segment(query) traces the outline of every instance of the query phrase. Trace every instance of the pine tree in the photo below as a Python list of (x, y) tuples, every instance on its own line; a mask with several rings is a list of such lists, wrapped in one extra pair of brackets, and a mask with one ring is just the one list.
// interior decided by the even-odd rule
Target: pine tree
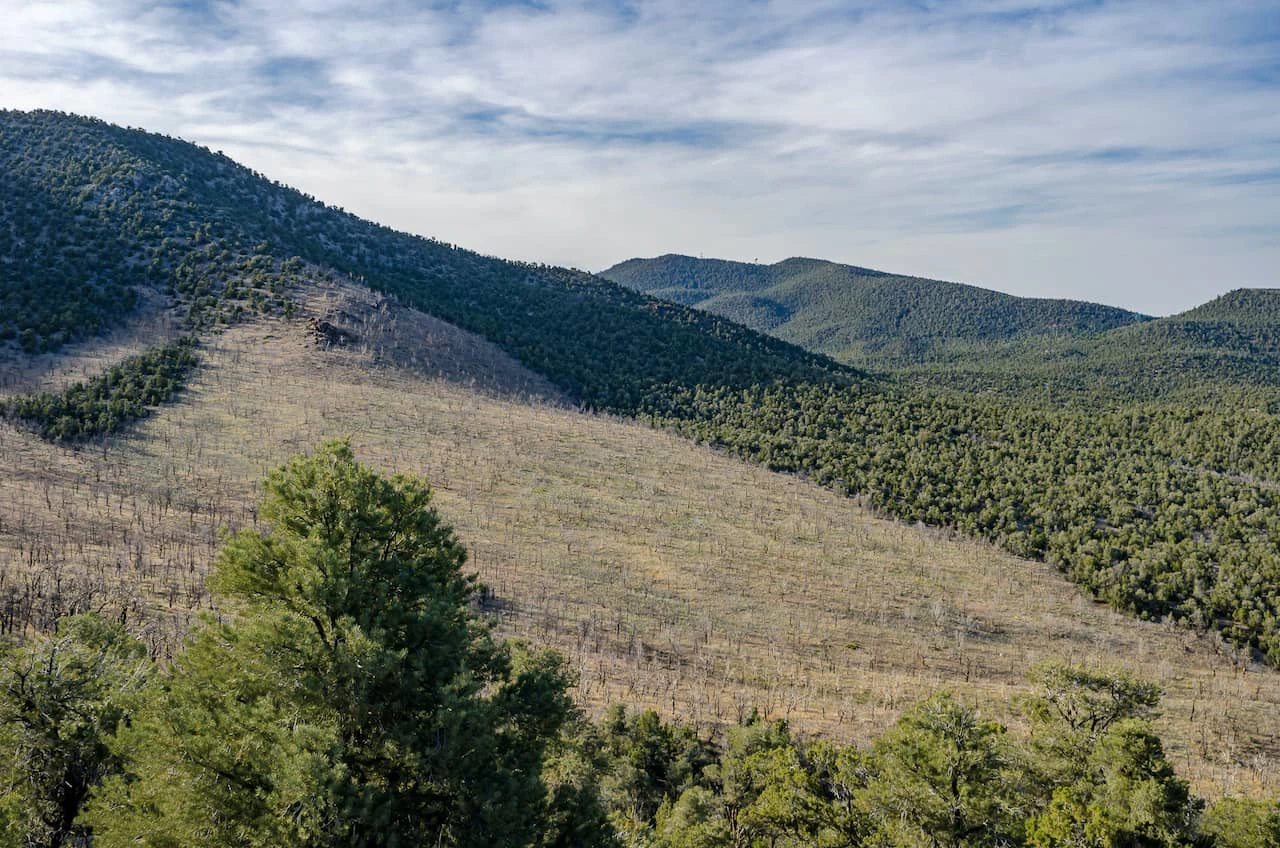
[(548, 794), (539, 776), (545, 748), (573, 711), (560, 658), (497, 642), (469, 610), (477, 585), (463, 570), (465, 551), (431, 506), (431, 493), (422, 481), (398, 476), (389, 480), (355, 463), (350, 447), (339, 441), (270, 474), (261, 513), (271, 532), (244, 531), (231, 538), (217, 560), (212, 585), (239, 613), (227, 622), (205, 621), (155, 689), (121, 743), (133, 763), (134, 778), (111, 782), (90, 810), (103, 848), (140, 844), (159, 846), (524, 846), (536, 841)]
[(885, 840), (894, 845), (926, 845), (936, 848), (1001, 845), (1012, 841), (1017, 829), (1002, 794), (1003, 776), (1010, 763), (1004, 741), (1005, 727), (993, 722), (983, 721), (973, 709), (942, 693), (912, 708), (876, 742), (877, 771), (865, 793)]
[(78, 819), (89, 793), (103, 778), (119, 771), (123, 765), (107, 743), (125, 717), (131, 701), (146, 679), (151, 666), (144, 646), (119, 627), (88, 614), (64, 619), (54, 637), (7, 650), (0, 659), (0, 844), (39, 848), (55, 848), (86, 836), (86, 828)]

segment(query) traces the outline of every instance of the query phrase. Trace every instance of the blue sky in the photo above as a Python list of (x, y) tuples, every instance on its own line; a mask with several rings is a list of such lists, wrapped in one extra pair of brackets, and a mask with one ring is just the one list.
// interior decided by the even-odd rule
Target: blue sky
[(1024, 3), (1019, 0), (606, 2), (343, 2), (339, 0), (155, 3), (108, 0), (0, 2), (0, 106), (63, 109), (189, 138), (362, 216), (499, 255), (598, 270), (622, 259), (671, 252), (761, 261), (804, 255), (983, 285), (1019, 294), (1087, 298), (1166, 315), (1238, 286), (1280, 286), (1280, 1), (1253, 0)]

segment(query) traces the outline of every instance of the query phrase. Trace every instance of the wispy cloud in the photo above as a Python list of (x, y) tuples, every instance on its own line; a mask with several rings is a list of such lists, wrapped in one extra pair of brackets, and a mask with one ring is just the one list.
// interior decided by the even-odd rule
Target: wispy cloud
[(502, 255), (597, 268), (623, 258), (672, 251), (768, 261), (798, 253), (971, 282), (1020, 293), (1086, 297), (1163, 313), (1241, 285), (1280, 285), (1280, 18), (1273, 0), (1071, 0), (1034, 4), (1018, 0), (949, 0), (945, 2), (718, 0), (706, 3), (455, 0), (437, 3), (217, 0), (160, 5), (126, 0), (38, 3), (0, 1), (0, 106), (62, 108), (182, 136), (223, 150), (253, 167), (368, 217)]

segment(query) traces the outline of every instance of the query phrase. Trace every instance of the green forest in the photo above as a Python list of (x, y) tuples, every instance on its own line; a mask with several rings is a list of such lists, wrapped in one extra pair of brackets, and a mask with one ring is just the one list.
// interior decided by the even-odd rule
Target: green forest
[[(579, 271), (501, 260), (378, 226), (268, 180), (223, 156), (181, 141), (53, 112), (5, 112), (0, 117), (0, 162), (11, 179), (23, 174), (22, 213), (28, 220), (77, 221), (132, 261), (137, 283), (160, 286), (186, 312), (193, 331), (261, 312), (290, 312), (289, 291), (323, 275), (342, 276), (484, 337), (554, 383), (585, 408), (641, 418), (865, 499), (888, 516), (949, 528), (996, 543), (1018, 555), (1046, 560), (1114, 607), (1150, 619), (1170, 618), (1190, 628), (1212, 629), (1280, 664), (1280, 562), (1275, 457), (1280, 438), (1271, 351), (1275, 339), (1269, 293), (1233, 293), (1175, 320), (1139, 321), (1113, 313), (1083, 313), (1081, 329), (1128, 324), (1092, 337), (1115, 352), (1102, 371), (1078, 370), (1071, 403), (1046, 404), (1003, 390), (1026, 378), (1045, 390), (1041, 372), (986, 372), (997, 385), (989, 393), (964, 390), (963, 367), (933, 375), (959, 384), (944, 391), (893, 374), (877, 377), (707, 313), (648, 296)], [(91, 321), (38, 329), (44, 347), (123, 318), (105, 311)], [(101, 412), (91, 402), (60, 418), (67, 433), (95, 431)], [(1189, 356), (1159, 341), (1169, 333), (1219, 345), (1211, 354)], [(37, 241), (8, 242), (9, 267), (25, 268)], [(1030, 312), (1028, 327), (1057, 325), (1061, 306), (1043, 305)], [(77, 286), (96, 285), (87, 264), (65, 267)], [(38, 328), (42, 313), (17, 311), (9, 319), (25, 329)], [(1137, 391), (1123, 404), (1113, 398), (1129, 384), (1156, 386), (1156, 397)], [(12, 289), (39, 289), (38, 277), (9, 277)], [(1110, 371), (1123, 375), (1123, 385), (1097, 381)]]
[(814, 259), (794, 258), (768, 265), (669, 255), (646, 260), (629, 260), (601, 272), (601, 276), (631, 288), (712, 312), (853, 364), (876, 363), (908, 364), (937, 357), (944, 352), (968, 344), (1068, 334), (1074, 336), (1097, 333), (1148, 320), (1147, 316), (1099, 304), (1059, 299), (1021, 298), (968, 285), (905, 276)]
[(170, 400), (180, 391), (198, 360), (195, 337), (187, 336), (170, 345), (154, 348), (134, 357), (129, 357), (88, 381), (74, 384), (57, 394), (45, 393), (21, 396), (0, 402), (0, 415), (32, 429), (48, 440), (60, 442), (74, 442), (120, 431), (129, 424), (149, 415), (152, 409)]
[(992, 395), (1039, 406), (1122, 405), (1133, 402), (1211, 403), (1222, 398), (1263, 398), (1275, 408), (1280, 370), (1280, 289), (1238, 289), (1185, 313), (1159, 319), (1100, 304), (1068, 300), (1017, 297), (968, 285), (906, 276), (812, 259), (790, 259), (768, 265), (671, 255), (629, 260), (600, 273), (627, 287), (706, 310), (857, 367), (883, 373), (936, 392)]
[(359, 464), (346, 442), (333, 442), (270, 473), (260, 509), (264, 526), (231, 535), (218, 555), (211, 581), (224, 613), (203, 619), (178, 655), (161, 664), (119, 624), (90, 613), (65, 619), (55, 635), (2, 649), (0, 661), (0, 841), (13, 846), (578, 846), (605, 845), (757, 848), (793, 846), (1274, 846), (1280, 838), (1280, 803), (1227, 798), (1208, 807), (1171, 768), (1151, 722), (1161, 699), (1157, 688), (1124, 672), (1049, 663), (1031, 669), (1025, 733), (985, 719), (980, 708), (942, 692), (908, 708), (894, 726), (867, 747), (848, 747), (793, 734), (785, 722), (752, 716), (716, 734), (617, 706), (596, 722), (583, 717), (568, 698), (573, 681), (557, 654), (497, 638), (478, 605), (483, 589), (466, 571), (466, 551), (435, 508), (426, 482), (409, 476), (384, 477)]

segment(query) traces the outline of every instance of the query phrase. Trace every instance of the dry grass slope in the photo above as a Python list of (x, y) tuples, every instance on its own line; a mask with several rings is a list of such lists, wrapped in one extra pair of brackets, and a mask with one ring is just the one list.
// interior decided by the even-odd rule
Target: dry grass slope
[[(987, 712), (1015, 725), (1025, 669), (1041, 657), (1120, 664), (1160, 683), (1167, 690), (1161, 726), (1179, 768), (1204, 794), (1280, 792), (1280, 675), (1252, 665), (1213, 640), (1121, 617), (1087, 600), (1051, 570), (979, 545), (876, 518), (852, 502), (796, 478), (774, 475), (661, 432), (567, 409), (549, 386), (477, 338), (356, 290), (331, 286), (312, 299), (303, 319), (241, 326), (212, 339), (190, 391), (127, 438), (73, 452), (0, 428), (0, 626), (46, 626), (57, 614), (92, 606), (127, 609), (161, 653), (174, 645), (192, 611), (211, 608), (202, 578), (224, 528), (252, 525), (260, 477), (289, 456), (332, 437), (350, 437), (362, 462), (427, 477), (495, 598), (491, 606), (506, 632), (560, 648), (580, 675), (579, 699), (593, 710), (620, 699), (705, 725), (736, 720), (753, 709), (844, 740), (861, 740), (890, 724), (906, 703), (942, 687), (983, 703)], [(345, 345), (318, 343), (308, 321), (327, 320), (351, 334)]]

